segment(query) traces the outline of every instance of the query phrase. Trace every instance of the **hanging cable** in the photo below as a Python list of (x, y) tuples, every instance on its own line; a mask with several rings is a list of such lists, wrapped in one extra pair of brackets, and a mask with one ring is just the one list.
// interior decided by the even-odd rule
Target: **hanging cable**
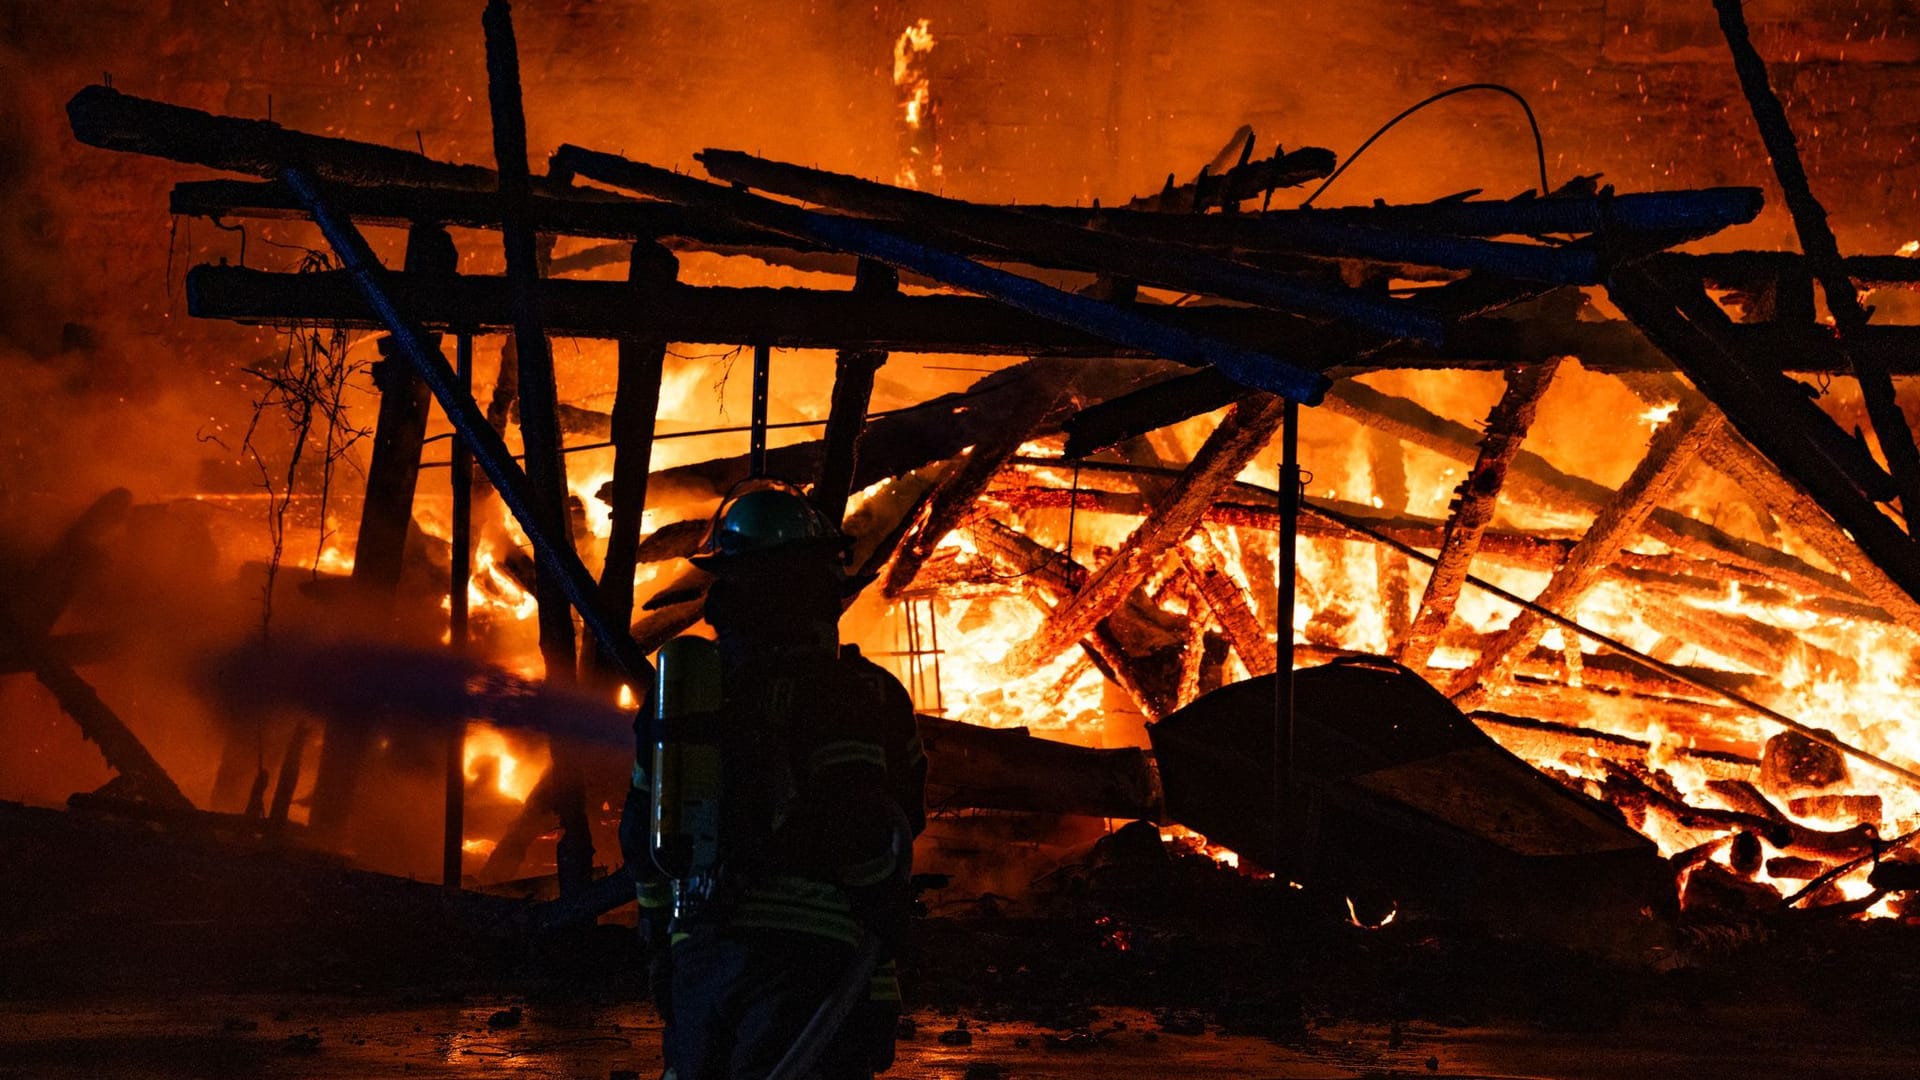
[(1440, 91), (1407, 108), (1380, 127), (1344, 160), (1342, 164), (1299, 204), (1300, 209), (1308, 207), (1380, 138), (1399, 123), (1432, 104), (1458, 94), (1481, 90), (1502, 93), (1518, 102), (1525, 114), (1533, 135), (1539, 176), (1539, 194), (1544, 197), (1549, 191), (1542, 133), (1534, 113), (1525, 97), (1509, 86), (1495, 83), (1472, 83)]

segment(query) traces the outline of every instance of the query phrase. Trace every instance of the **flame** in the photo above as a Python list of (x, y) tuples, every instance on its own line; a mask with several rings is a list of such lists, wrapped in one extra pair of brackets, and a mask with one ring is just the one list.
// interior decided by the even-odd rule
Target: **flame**
[(629, 710), (638, 708), (639, 703), (631, 686), (624, 683), (619, 686), (617, 702), (619, 708)]
[(537, 598), (520, 584), (500, 566), (490, 547), (482, 547), (475, 552), (474, 569), (468, 583), (468, 600), (470, 612), (488, 611), (515, 622), (532, 619), (537, 612)]
[(463, 749), (463, 768), (469, 782), (480, 780), (482, 759), (492, 757), (498, 761), (495, 783), (498, 793), (515, 801), (524, 802), (544, 771), (544, 763), (529, 755), (509, 741), (503, 732), (483, 724), (469, 726)]
[(1238, 870), (1242, 864), (1237, 852), (1209, 841), (1204, 835), (1177, 824), (1171, 824), (1160, 827), (1161, 841), (1178, 849), (1206, 856), (1226, 868)]
[(895, 179), (897, 185), (909, 188), (920, 188), (923, 163), (929, 176), (937, 178), (944, 173), (932, 138), (931, 125), (933, 107), (930, 78), (925, 65), (936, 42), (930, 27), (930, 20), (922, 18), (907, 27), (896, 40), (893, 55), (892, 82), (901, 95), (900, 104), (905, 136), (903, 156)]

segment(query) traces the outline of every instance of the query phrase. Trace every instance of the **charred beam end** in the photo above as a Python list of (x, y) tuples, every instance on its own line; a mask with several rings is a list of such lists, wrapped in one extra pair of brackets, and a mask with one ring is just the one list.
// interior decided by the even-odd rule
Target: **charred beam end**
[(1325, 377), (1276, 358), (1218, 340), (1176, 330), (1121, 307), (1085, 298), (942, 251), (858, 222), (817, 213), (601, 153), (565, 145), (554, 157), (571, 171), (586, 178), (681, 203), (723, 211), (749, 223), (919, 273), (1107, 340), (1192, 365), (1210, 364), (1246, 384), (1311, 404), (1319, 403), (1329, 384)]
[(96, 85), (83, 88), (68, 102), (67, 113), (75, 138), (91, 146), (158, 157), (188, 164), (273, 178), (289, 167), (299, 167), (325, 181), (347, 184), (389, 183), (485, 191), (497, 185), (493, 171), (479, 166), (447, 164), (417, 153), (351, 140), (320, 136), (288, 129), (270, 121), (231, 117), (124, 94), (109, 87)]

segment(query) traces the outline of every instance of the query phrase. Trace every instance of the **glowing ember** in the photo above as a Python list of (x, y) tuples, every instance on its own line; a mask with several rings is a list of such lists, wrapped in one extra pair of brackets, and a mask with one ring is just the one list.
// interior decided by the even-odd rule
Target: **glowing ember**
[(1226, 868), (1238, 870), (1241, 864), (1239, 855), (1234, 851), (1209, 841), (1204, 835), (1182, 826), (1175, 824), (1161, 826), (1160, 833), (1161, 841), (1180, 850), (1208, 857)]
[(1390, 904), (1389, 909), (1385, 915), (1376, 922), (1367, 922), (1362, 920), (1357, 913), (1353, 898), (1349, 897), (1345, 899), (1350, 924), (1361, 929), (1372, 930), (1381, 929), (1393, 923), (1397, 917), (1398, 911), (1397, 904)]

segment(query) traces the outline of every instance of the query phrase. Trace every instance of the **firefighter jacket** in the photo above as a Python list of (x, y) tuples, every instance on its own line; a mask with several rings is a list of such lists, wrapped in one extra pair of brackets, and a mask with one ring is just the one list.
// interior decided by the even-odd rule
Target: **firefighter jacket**
[[(855, 945), (864, 932), (895, 938), (905, 906), (904, 863), (911, 851), (903, 842), (922, 827), (925, 760), (919, 746), (910, 698), (891, 675), (848, 648), (840, 657), (756, 655), (729, 671), (721, 720), (724, 785), (720, 866), (708, 888), (711, 900), (695, 918), (740, 928), (802, 933)], [(643, 920), (658, 924), (670, 897), (670, 885), (647, 858), (636, 875)], [(635, 764), (636, 802), (644, 806), (650, 779), (643, 764)], [(647, 737), (639, 760), (648, 762)]]

